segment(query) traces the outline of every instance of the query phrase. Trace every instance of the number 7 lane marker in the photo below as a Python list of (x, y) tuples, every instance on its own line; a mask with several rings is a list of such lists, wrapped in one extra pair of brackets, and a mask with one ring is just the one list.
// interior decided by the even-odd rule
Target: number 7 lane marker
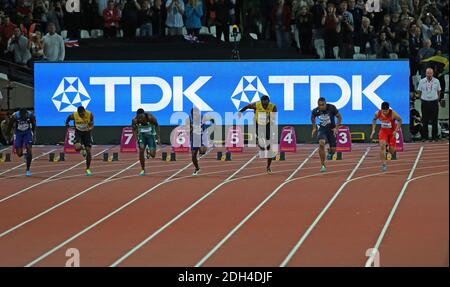
[(289, 183), (292, 178), (309, 160), (313, 155), (317, 152), (318, 148), (315, 148), (309, 155), (290, 175), (286, 180), (282, 183), (268, 196), (250, 213), (238, 224), (212, 249), (194, 266), (199, 267), (203, 265), (224, 243), (232, 236), (257, 212), (280, 190), (288, 183)]
[(300, 239), (292, 249), (284, 260), (280, 265), (280, 267), (285, 267), (292, 258), (296, 253), (303, 243), (307, 238), (321, 219), (325, 214), (340, 194), (344, 189), (347, 184), (352, 181), (352, 178), (368, 154), (371, 148), (369, 146), (357, 164), (349, 175), (341, 186), (336, 192), (330, 200), (317, 217), (309, 227)]
[(121, 263), (129, 257), (139, 249), (158, 235), (179, 219), (208, 197), (218, 190), (221, 187), (227, 183), (231, 182), (234, 176), (236, 175), (252, 162), (256, 158), (258, 154), (256, 154), (251, 158), (242, 166), (232, 174), (211, 190), (172, 219), (163, 226), (149, 236), (140, 243), (134, 247), (128, 252), (121, 257), (112, 264), (111, 267), (115, 267)]
[(376, 257), (379, 248), (385, 235), (393, 217), (408, 186), (410, 182), (417, 178), (411, 179), (416, 169), (423, 151), (423, 147), (422, 145), (417, 156), (414, 164), (411, 170), (407, 179), (404, 184), (390, 213), (386, 221), (378, 238), (374, 247), (373, 247), (369, 257), (366, 262), (365, 267), (370, 267)]
[[(50, 181), (54, 178), (71, 170), (79, 166), (80, 165), (85, 163), (85, 160), (82, 161), (72, 166), (45, 179), (38, 182), (19, 191), (10, 195), (0, 199), (0, 203), (2, 203), (25, 192), (37, 186), (41, 185)], [(104, 149), (104, 150), (94, 155), (93, 157), (95, 157), (101, 154), (107, 150), (108, 149)], [(43, 156), (46, 154), (42, 155)]]

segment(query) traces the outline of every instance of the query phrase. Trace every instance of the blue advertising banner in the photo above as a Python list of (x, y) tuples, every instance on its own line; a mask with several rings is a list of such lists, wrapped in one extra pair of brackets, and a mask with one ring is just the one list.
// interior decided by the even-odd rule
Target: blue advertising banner
[(344, 124), (370, 124), (374, 113), (380, 106), (383, 101), (388, 101), (393, 109), (402, 117), (404, 123), (409, 123), (409, 61), (277, 61), (177, 62), (81, 62), (35, 63), (35, 111), (39, 126), (62, 126), (67, 116), (81, 105), (94, 113), (96, 126), (128, 126), (137, 109), (141, 108), (154, 114), (161, 125), (172, 125), (170, 118), (173, 113), (183, 111), (189, 113), (194, 105), (204, 112), (213, 111), (223, 116), (227, 112), (234, 113), (249, 103), (257, 101), (264, 95), (268, 95), (271, 101), (278, 106), (278, 124), (310, 124), (310, 114), (312, 109), (316, 107), (318, 97), (325, 97), (328, 103), (334, 104), (341, 112)]

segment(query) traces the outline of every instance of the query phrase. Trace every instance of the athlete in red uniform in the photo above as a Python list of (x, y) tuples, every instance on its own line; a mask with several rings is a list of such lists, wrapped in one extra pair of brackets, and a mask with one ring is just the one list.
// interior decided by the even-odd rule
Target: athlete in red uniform
[(380, 158), (382, 162), (382, 170), (386, 172), (387, 168), (385, 155), (386, 149), (386, 145), (389, 146), (389, 151), (391, 155), (395, 153), (396, 145), (396, 135), (402, 124), (402, 120), (400, 116), (394, 111), (390, 107), (388, 102), (383, 102), (381, 106), (381, 110), (378, 110), (375, 114), (372, 123), (372, 128), (371, 139), (373, 139), (375, 132), (377, 120), (380, 120), (381, 126), (379, 133), (380, 154)]

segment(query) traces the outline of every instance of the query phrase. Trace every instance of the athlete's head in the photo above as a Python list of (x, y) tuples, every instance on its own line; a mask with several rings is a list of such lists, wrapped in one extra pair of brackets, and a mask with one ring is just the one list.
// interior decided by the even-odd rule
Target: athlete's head
[(145, 112), (144, 109), (141, 108), (137, 110), (136, 113), (136, 118), (140, 121), (144, 120), (145, 116)]
[(326, 110), (326, 99), (322, 97), (321, 96), (318, 100), (318, 106), (319, 110), (323, 111)]
[(266, 107), (268, 106), (270, 101), (269, 96), (265, 95), (261, 97), (261, 103), (264, 108), (268, 108)]
[(28, 112), (27, 109), (23, 108), (22, 107), (19, 111), (19, 117), (22, 119), (26, 119), (27, 117)]
[(388, 102), (383, 102), (381, 105), (381, 109), (383, 114), (386, 115), (388, 115), (390, 108), (390, 106)]
[(84, 117), (86, 111), (84, 107), (83, 106), (79, 106), (77, 109), (77, 113), (78, 113), (80, 117)]

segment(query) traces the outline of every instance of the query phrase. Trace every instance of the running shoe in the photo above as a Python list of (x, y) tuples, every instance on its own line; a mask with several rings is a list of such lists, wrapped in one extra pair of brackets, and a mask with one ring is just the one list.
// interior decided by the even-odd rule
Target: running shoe
[(387, 164), (385, 163), (383, 164), (382, 165), (382, 171), (385, 172), (387, 171)]
[(139, 174), (139, 176), (144, 176), (145, 174), (145, 170), (142, 169)]
[(25, 176), (28, 177), (32, 176), (31, 175), (31, 174), (30, 170), (26, 170)]
[(269, 166), (267, 169), (267, 173), (270, 174), (272, 174), (271, 168)]
[(195, 169), (195, 170), (192, 175), (195, 176), (199, 174), (200, 169)]
[(87, 177), (88, 176), (91, 176), (92, 174), (91, 170), (90, 169), (86, 169), (85, 173)]
[(320, 171), (322, 172), (326, 172), (326, 166), (324, 165), (322, 165)]
[(327, 155), (327, 160), (332, 160), (332, 155), (333, 154), (329, 153)]

